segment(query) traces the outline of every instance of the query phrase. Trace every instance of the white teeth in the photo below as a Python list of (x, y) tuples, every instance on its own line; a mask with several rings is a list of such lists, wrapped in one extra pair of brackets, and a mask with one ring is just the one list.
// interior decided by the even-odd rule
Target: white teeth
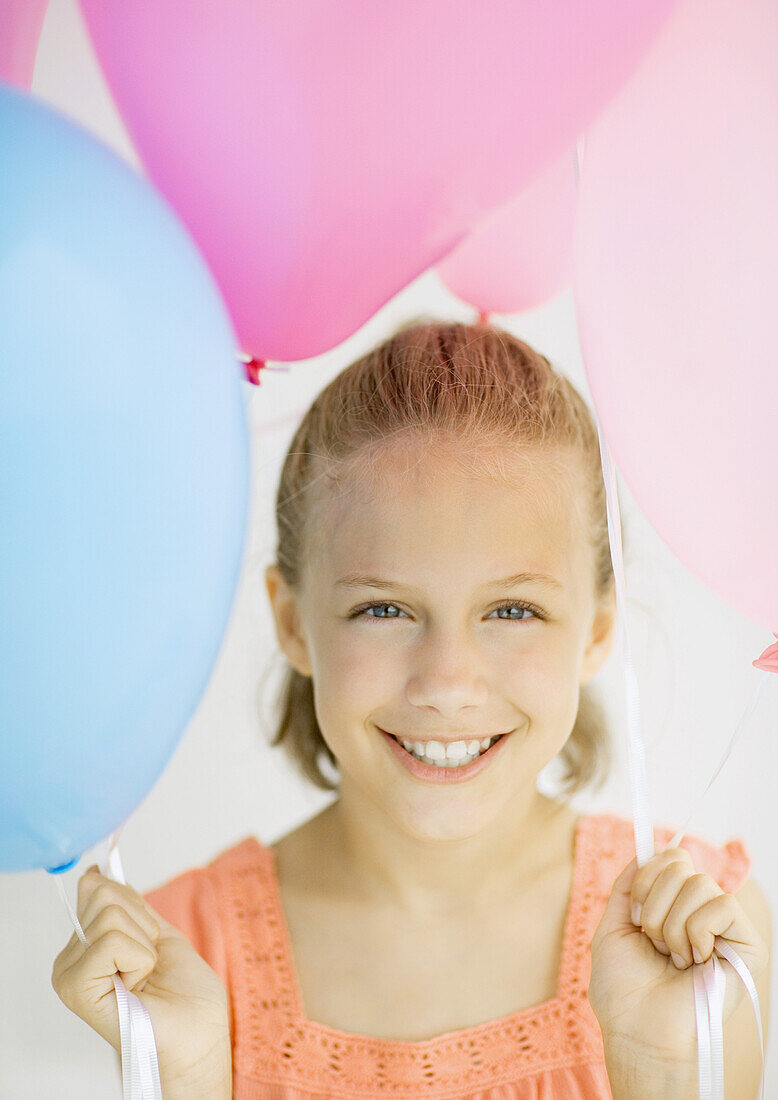
[(486, 738), (452, 742), (446, 745), (438, 741), (423, 742), (398, 739), (405, 749), (416, 758), (425, 763), (443, 767), (457, 767), (476, 759), (479, 755), (491, 746), (498, 738)]

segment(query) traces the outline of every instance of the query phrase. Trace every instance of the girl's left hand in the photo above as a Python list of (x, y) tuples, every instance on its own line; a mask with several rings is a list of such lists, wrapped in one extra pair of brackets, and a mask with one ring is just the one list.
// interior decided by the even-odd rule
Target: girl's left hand
[[(623, 1049), (633, 1043), (636, 1049), (673, 1062), (697, 1063), (698, 1049), (692, 963), (708, 961), (713, 952), (715, 935), (729, 941), (756, 980), (769, 964), (769, 949), (734, 895), (725, 893), (710, 875), (695, 872), (691, 855), (684, 847), (664, 849), (638, 870), (635, 856), (617, 877), (591, 944), (591, 976), (587, 995), (604, 1037), (616, 1040)], [(727, 960), (719, 958), (727, 981), (722, 1018), (725, 1023), (748, 993), (741, 979)], [(641, 911), (633, 924), (633, 905), (642, 906)]]

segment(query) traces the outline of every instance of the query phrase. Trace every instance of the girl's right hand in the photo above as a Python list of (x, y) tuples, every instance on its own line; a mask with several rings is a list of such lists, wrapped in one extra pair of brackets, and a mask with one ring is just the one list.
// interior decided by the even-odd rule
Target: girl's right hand
[(164, 1100), (232, 1097), (232, 1075), (228, 995), (220, 978), (193, 948), (185, 936), (153, 909), (131, 886), (105, 878), (93, 865), (79, 879), (77, 913), (88, 945), (85, 949), (75, 932), (53, 963), (52, 986), (63, 1003), (120, 1052), (121, 1042), (117, 1003), (112, 976), (118, 971), (128, 990), (136, 994), (150, 1013), (154, 1034)]

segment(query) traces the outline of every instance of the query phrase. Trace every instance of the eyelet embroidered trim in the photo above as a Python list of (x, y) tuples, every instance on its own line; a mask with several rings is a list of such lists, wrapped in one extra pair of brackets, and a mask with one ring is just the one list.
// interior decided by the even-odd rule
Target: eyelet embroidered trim
[[(601, 1033), (587, 996), (591, 961), (588, 949), (617, 875), (635, 854), (632, 820), (608, 813), (582, 815), (577, 825), (572, 886), (566, 915), (556, 996), (546, 1002), (491, 1021), (418, 1041), (393, 1040), (347, 1033), (306, 1018), (294, 968), (290, 939), (275, 875), (275, 853), (251, 835), (208, 864), (225, 907), (231, 993), (235, 1010), (234, 1071), (237, 1079), (295, 1089), (321, 1097), (361, 1100), (367, 1095), (408, 1100), (426, 1095), (441, 1100), (509, 1085), (534, 1074), (576, 1068), (588, 1076), (605, 1064)], [(721, 848), (691, 834), (681, 842), (692, 851), (697, 868), (709, 872), (727, 891), (747, 874), (751, 861), (740, 839)], [(655, 825), (655, 846), (659, 851), (671, 838), (675, 830)]]

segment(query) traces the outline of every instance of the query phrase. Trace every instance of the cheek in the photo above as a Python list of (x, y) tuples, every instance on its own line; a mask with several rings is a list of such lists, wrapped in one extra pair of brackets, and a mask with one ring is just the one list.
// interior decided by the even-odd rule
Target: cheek
[(363, 714), (376, 701), (377, 689), (393, 682), (393, 675), (388, 661), (374, 654), (369, 646), (362, 645), (352, 639), (344, 640), (333, 633), (329, 643), (324, 638), (319, 645), (315, 673), (317, 705), (342, 715), (351, 712)]
[(403, 636), (403, 631), (389, 624), (363, 622), (339, 624), (317, 636), (316, 643), (321, 668), (330, 676), (351, 681), (357, 678), (380, 677), (384, 682), (398, 679), (408, 660), (407, 646), (408, 635)]
[(518, 705), (528, 713), (546, 717), (551, 721), (565, 723), (572, 707), (574, 716), (578, 697), (578, 685), (576, 655), (571, 647), (547, 645), (526, 648), (500, 664), (500, 682), (510, 686), (508, 691)]
[(524, 758), (530, 768), (541, 769), (562, 749), (574, 725), (579, 703), (579, 688), (572, 655), (558, 652), (527, 655), (511, 678), (506, 675), (506, 683), (510, 683), (507, 693), (514, 704), (529, 717), (530, 725), (526, 741), (521, 747)]

